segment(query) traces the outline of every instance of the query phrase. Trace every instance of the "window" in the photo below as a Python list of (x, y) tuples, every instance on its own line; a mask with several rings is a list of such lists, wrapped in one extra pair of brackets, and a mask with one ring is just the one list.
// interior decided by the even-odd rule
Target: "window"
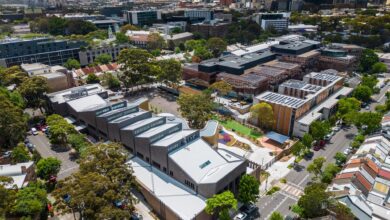
[(171, 171), (170, 170), (169, 175), (173, 177), (173, 172)]
[(167, 171), (166, 167), (163, 167), (163, 172), (166, 173)]

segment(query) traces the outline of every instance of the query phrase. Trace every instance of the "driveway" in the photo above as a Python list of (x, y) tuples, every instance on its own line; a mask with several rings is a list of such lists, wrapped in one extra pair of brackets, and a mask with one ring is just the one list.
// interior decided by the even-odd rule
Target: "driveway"
[(62, 152), (56, 151), (52, 149), (49, 140), (43, 133), (39, 132), (39, 134), (35, 136), (33, 135), (28, 136), (28, 138), (32, 144), (36, 145), (36, 149), (43, 158), (52, 157), (54, 157), (58, 159), (62, 162), (60, 171), (58, 174), (58, 179), (60, 180), (65, 178), (69, 176), (73, 173), (79, 170), (79, 166), (76, 162), (71, 160), (69, 156), (69, 151)]

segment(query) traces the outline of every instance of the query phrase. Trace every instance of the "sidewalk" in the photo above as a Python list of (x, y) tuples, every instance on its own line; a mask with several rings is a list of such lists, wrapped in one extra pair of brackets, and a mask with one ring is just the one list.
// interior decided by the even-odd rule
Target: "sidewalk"
[(276, 162), (267, 169), (265, 170), (271, 175), (268, 177), (267, 190), (266, 187), (266, 181), (263, 181), (260, 186), (260, 195), (264, 195), (266, 192), (267, 191), (272, 188), (272, 185), (277, 183), (282, 178), (286, 176), (290, 171), (290, 170), (288, 167), (289, 164), (294, 163), (292, 162), (296, 159), (295, 158), (294, 156), (287, 161), (283, 162), (279, 161)]

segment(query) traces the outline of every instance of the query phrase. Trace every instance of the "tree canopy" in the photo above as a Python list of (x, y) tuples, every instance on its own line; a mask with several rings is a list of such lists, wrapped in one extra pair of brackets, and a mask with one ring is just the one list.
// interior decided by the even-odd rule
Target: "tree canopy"
[(69, 124), (62, 116), (55, 114), (51, 114), (53, 115), (48, 116), (46, 120), (47, 123), (50, 128), (50, 134), (49, 138), (52, 144), (58, 144), (56, 145), (66, 146), (68, 143), (68, 138), (70, 134), (74, 134), (77, 133), (73, 125)]
[(320, 183), (314, 183), (304, 188), (304, 194), (300, 197), (298, 201), (298, 205), (301, 209), (302, 210), (301, 217), (306, 218), (313, 218), (321, 216), (324, 216), (327, 212), (326, 208), (329, 203), (329, 199), (330, 195), (326, 190), (326, 184)]
[(38, 161), (37, 166), (37, 175), (41, 178), (47, 180), (52, 176), (56, 176), (60, 170), (61, 166), (61, 161), (54, 157), (47, 157), (49, 158), (45, 158)]
[(187, 119), (191, 128), (195, 128), (199, 129), (204, 127), (205, 123), (211, 118), (211, 112), (213, 109), (213, 104), (211, 100), (209, 95), (203, 93), (199, 94), (189, 94), (181, 93), (177, 101), (180, 107), (179, 108), (182, 116)]
[(20, 141), (24, 139), (27, 126), (27, 121), (23, 113), (22, 109), (12, 103), (7, 97), (0, 95), (0, 133), (2, 134), (0, 137), (0, 143), (2, 143), (2, 146), (9, 147), (14, 146)]
[(222, 80), (223, 81), (219, 81), (212, 84), (209, 88), (213, 90), (218, 92), (218, 94), (222, 96), (226, 96), (229, 92), (231, 92), (233, 88), (232, 87), (230, 84)]
[(165, 39), (158, 33), (150, 33), (148, 36), (147, 40), (148, 40), (147, 46), (149, 50), (154, 50), (159, 49), (159, 50), (163, 49), (167, 46), (166, 43)]
[(371, 73), (386, 73), (388, 70), (387, 65), (381, 62), (375, 62), (377, 63), (373, 64), (372, 68)]
[(18, 88), (18, 90), (27, 102), (27, 106), (34, 108), (39, 108), (42, 110), (41, 108), (46, 106), (45, 95), (45, 93), (49, 91), (49, 89), (47, 81), (44, 77), (38, 76), (28, 77), (25, 81), (22, 82)]
[(88, 75), (86, 79), (86, 83), (91, 84), (100, 83), (100, 79), (99, 78), (96, 74), (92, 73), (88, 74)]
[(324, 121), (315, 121), (310, 125), (309, 132), (312, 136), (314, 140), (322, 140), (326, 134), (327, 135), (330, 131), (330, 125), (328, 122)]
[(228, 210), (232, 209), (236, 210), (237, 208), (237, 201), (234, 197), (234, 194), (230, 191), (225, 191), (225, 192), (218, 194), (217, 194), (210, 198), (206, 200), (206, 213), (211, 214), (211, 215), (216, 214), (219, 218), (221, 220), (229, 220), (230, 218)]
[(86, 148), (87, 153), (80, 160), (80, 170), (64, 180), (58, 182), (53, 194), (56, 200), (55, 206), (59, 212), (64, 213), (79, 212), (82, 218), (89, 219), (129, 219), (133, 209), (134, 199), (130, 191), (136, 186), (132, 170), (126, 163), (128, 155), (121, 147), (120, 145), (111, 143), (106, 145), (102, 143)]
[(64, 67), (68, 69), (69, 70), (75, 69), (79, 69), (81, 66), (78, 60), (74, 59), (68, 59), (66, 63), (65, 62)]
[(21, 189), (16, 193), (16, 197), (11, 209), (11, 213), (19, 216), (28, 217), (32, 218), (45, 211), (47, 202), (47, 195), (46, 191), (42, 185), (37, 183), (30, 183), (28, 186)]
[(112, 59), (111, 55), (107, 54), (103, 53), (105, 54), (101, 54), (95, 58), (94, 62), (95, 62), (99, 64), (109, 64), (112, 60)]
[(254, 177), (250, 175), (243, 175), (240, 180), (239, 185), (239, 187), (238, 200), (244, 204), (248, 204), (252, 202), (256, 202), (259, 196), (259, 181)]
[(272, 212), (272, 213), (269, 219), (270, 220), (284, 220), (284, 218), (282, 214), (276, 211)]
[(27, 149), (27, 148), (24, 143), (19, 143), (13, 150), (11, 154), (11, 159), (13, 163), (17, 163), (28, 162), (31, 158)]
[(379, 58), (377, 54), (371, 49), (364, 49), (360, 59), (360, 68), (362, 72), (370, 72), (372, 67), (375, 63), (379, 62)]
[(160, 66), (161, 70), (161, 72), (157, 75), (157, 79), (161, 82), (168, 84), (172, 84), (173, 87), (177, 87), (177, 86), (182, 78), (182, 66), (180, 62), (175, 60), (176, 59), (167, 59), (169, 60), (164, 60), (158, 61), (158, 65)]
[(255, 119), (258, 125), (262, 128), (266, 129), (270, 129), (274, 126), (275, 120), (273, 110), (271, 105), (267, 103), (263, 102), (253, 105), (250, 110), (251, 116), (251, 118)]
[(214, 57), (218, 57), (225, 51), (227, 47), (227, 43), (222, 39), (217, 37), (213, 37), (208, 39), (206, 44), (207, 48), (211, 51), (214, 56)]

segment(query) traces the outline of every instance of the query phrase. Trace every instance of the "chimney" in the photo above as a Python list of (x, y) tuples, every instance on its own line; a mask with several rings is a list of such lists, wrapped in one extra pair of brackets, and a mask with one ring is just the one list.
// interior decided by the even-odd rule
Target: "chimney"
[(22, 174), (26, 174), (27, 173), (27, 169), (26, 166), (21, 166), (21, 168)]

